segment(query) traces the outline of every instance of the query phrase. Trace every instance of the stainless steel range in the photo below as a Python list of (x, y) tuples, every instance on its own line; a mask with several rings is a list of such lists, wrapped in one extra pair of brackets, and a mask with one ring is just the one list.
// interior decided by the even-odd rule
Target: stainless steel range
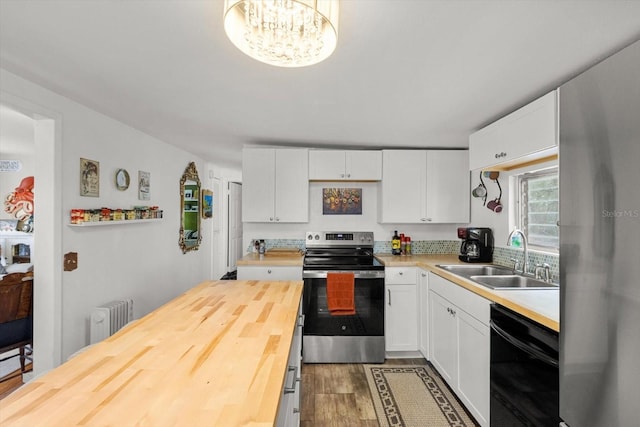
[[(383, 363), (385, 359), (384, 318), (384, 267), (373, 256), (374, 232), (307, 232), (306, 237), (306, 251), (303, 263), (304, 290), (303, 295), (303, 310), (305, 317), (303, 332), (303, 362), (308, 363)], [(329, 311), (327, 295), (327, 274), (339, 272), (353, 273), (354, 281), (354, 290), (355, 314), (347, 315), (334, 315)]]

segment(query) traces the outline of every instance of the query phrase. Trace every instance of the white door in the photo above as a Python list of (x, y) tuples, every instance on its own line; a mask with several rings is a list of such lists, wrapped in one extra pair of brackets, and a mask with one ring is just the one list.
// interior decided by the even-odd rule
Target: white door
[(228, 263), (227, 267), (228, 271), (235, 271), (237, 267), (236, 264), (237, 260), (242, 257), (243, 253), (242, 242), (243, 235), (242, 220), (242, 184), (229, 182), (228, 205), (229, 213), (228, 232)]

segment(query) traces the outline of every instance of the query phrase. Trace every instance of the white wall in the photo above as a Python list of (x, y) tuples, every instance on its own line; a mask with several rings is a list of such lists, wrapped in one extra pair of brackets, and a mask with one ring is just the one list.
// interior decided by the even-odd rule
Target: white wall
[[(375, 241), (391, 240), (394, 230), (411, 236), (412, 240), (457, 240), (456, 230), (458, 226), (463, 226), (467, 224), (378, 224), (378, 196), (377, 191), (378, 183), (366, 182), (350, 182), (346, 183), (328, 182), (310, 182), (309, 206), (310, 212), (309, 223), (298, 224), (244, 223), (244, 244), (245, 252), (252, 239), (260, 238), (267, 239), (304, 239), (306, 231), (373, 231)], [(322, 215), (322, 188), (362, 188), (362, 195), (363, 211), (362, 215)]]
[[(59, 233), (44, 230), (54, 241), (50, 252), (56, 271), (60, 271), (62, 263), (59, 253), (78, 252), (78, 270), (60, 273), (60, 278), (38, 278), (38, 263), (36, 259), (35, 289), (48, 282), (46, 291), (51, 292), (46, 301), (35, 299), (35, 311), (53, 310), (54, 323), (60, 317), (61, 333), (60, 354), (39, 355), (55, 364), (88, 343), (87, 318), (92, 307), (114, 299), (133, 298), (136, 318), (142, 316), (202, 281), (210, 278), (212, 259), (211, 241), (204, 240), (199, 251), (183, 254), (178, 246), (178, 232), (180, 221), (179, 196), (179, 180), (189, 161), (196, 161), (202, 180), (206, 182), (207, 167), (202, 159), (163, 142), (4, 70), (0, 70), (0, 103), (31, 105), (44, 108), (56, 117), (56, 136), (60, 160), (52, 193), (60, 193), (62, 226)], [(142, 204), (160, 206), (164, 211), (164, 221), (151, 223), (89, 228), (73, 228), (66, 226), (70, 208), (128, 207)], [(91, 198), (79, 196), (79, 157), (100, 161), (100, 198)], [(137, 199), (137, 170), (151, 172), (151, 200), (142, 202)], [(122, 193), (115, 188), (114, 173), (119, 167), (127, 169), (132, 178), (132, 186)], [(46, 325), (39, 324), (36, 312), (35, 347)], [(203, 221), (203, 236), (211, 236), (212, 221)], [(38, 357), (36, 353), (36, 371), (38, 371)], [(49, 301), (58, 298), (60, 303)]]
[[(525, 173), (558, 165), (557, 160), (541, 164), (513, 170), (506, 172), (500, 172), (499, 179), (503, 192), (502, 198), (503, 210), (498, 214), (483, 206), (482, 199), (471, 197), (471, 226), (492, 228), (494, 234), (495, 246), (506, 248), (508, 236), (511, 230), (515, 227), (517, 214), (512, 201), (516, 198), (515, 193), (516, 180), (515, 176)], [(499, 196), (499, 191), (495, 182), (487, 178), (483, 178), (488, 191), (488, 195), (487, 202)], [(472, 170), (470, 190), (471, 191), (480, 184), (479, 174), (481, 169)]]

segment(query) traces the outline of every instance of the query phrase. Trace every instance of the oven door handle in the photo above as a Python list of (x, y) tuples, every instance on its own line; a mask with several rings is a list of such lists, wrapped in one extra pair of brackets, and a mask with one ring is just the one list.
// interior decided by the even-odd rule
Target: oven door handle
[(371, 270), (357, 271), (341, 270), (329, 271), (307, 270), (303, 270), (303, 279), (326, 279), (328, 273), (354, 273), (354, 279), (382, 279), (386, 276), (384, 270)]
[(521, 350), (531, 356), (545, 363), (554, 367), (558, 367), (559, 365), (557, 360), (538, 349), (518, 339), (501, 328), (495, 324), (495, 322), (491, 319), (490, 324), (491, 329), (496, 332), (499, 336), (517, 348)]

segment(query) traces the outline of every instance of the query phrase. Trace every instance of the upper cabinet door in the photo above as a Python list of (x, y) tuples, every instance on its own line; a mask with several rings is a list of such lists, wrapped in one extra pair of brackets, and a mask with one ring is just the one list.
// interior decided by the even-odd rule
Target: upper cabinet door
[(308, 149), (279, 149), (247, 148), (243, 151), (243, 163), (242, 218), (243, 222), (308, 222), (309, 214)]
[(345, 165), (346, 179), (358, 181), (378, 181), (382, 179), (382, 151), (355, 151), (345, 151)]
[(342, 180), (359, 181), (379, 181), (382, 177), (382, 151), (357, 150), (309, 150), (309, 180), (330, 181)]
[(525, 163), (543, 160), (557, 154), (558, 136), (558, 126), (557, 91), (553, 91), (470, 135), (469, 142), (470, 169), (492, 169), (496, 170), (509, 169)]
[(426, 196), (426, 150), (383, 150), (383, 177), (380, 187), (380, 193), (378, 198), (379, 212), (379, 223), (422, 223), (421, 219), (425, 217), (424, 201)]
[(275, 222), (308, 222), (309, 218), (309, 202), (308, 159), (309, 149), (282, 149), (276, 150), (275, 165)]
[(243, 222), (269, 222), (274, 221), (275, 215), (275, 149), (249, 148), (243, 149), (243, 163), (242, 218)]
[(309, 150), (309, 180), (340, 180), (345, 179), (345, 152), (340, 150)]
[(428, 150), (426, 166), (427, 175), (426, 184), (426, 217), (428, 222), (439, 223), (467, 223), (470, 219), (470, 197), (469, 192), (470, 184), (469, 161), (468, 151), (440, 150)]
[(379, 223), (468, 223), (470, 216), (468, 151), (464, 150), (383, 150), (383, 177), (379, 199)]

